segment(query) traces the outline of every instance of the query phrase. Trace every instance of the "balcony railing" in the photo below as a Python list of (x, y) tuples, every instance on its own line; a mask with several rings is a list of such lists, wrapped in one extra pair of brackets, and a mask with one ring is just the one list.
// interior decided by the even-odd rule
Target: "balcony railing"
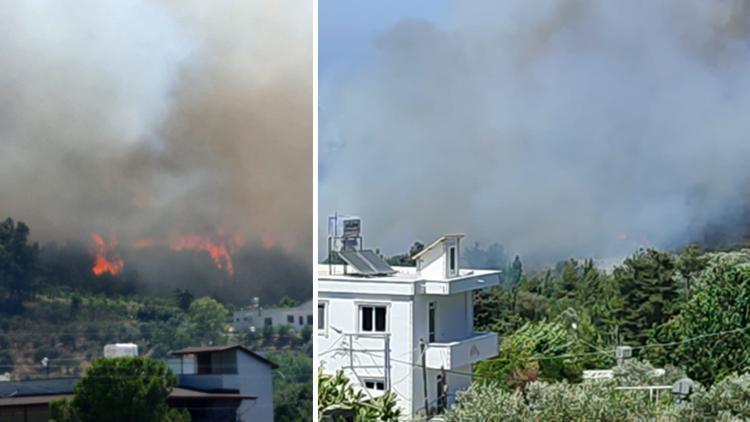
[(437, 369), (454, 369), (472, 364), (487, 359), (494, 357), (498, 354), (498, 339), (496, 333), (474, 333), (469, 337), (455, 341), (438, 343), (432, 342), (428, 344), (426, 352), (426, 364), (428, 368)]

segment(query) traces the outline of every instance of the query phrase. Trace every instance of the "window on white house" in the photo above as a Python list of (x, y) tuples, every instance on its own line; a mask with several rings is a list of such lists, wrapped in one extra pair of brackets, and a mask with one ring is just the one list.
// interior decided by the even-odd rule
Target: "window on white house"
[(326, 320), (326, 304), (324, 303), (319, 303), (318, 306), (318, 330), (325, 330), (327, 321)]
[(386, 317), (387, 307), (385, 306), (362, 305), (360, 308), (360, 332), (386, 332)]
[(384, 381), (381, 379), (364, 379), (364, 384), (367, 389), (379, 391), (384, 391), (385, 387)]
[(292, 315), (288, 315), (287, 317), (287, 321), (289, 324), (293, 324), (294, 322), (294, 316)]
[(313, 315), (307, 315), (307, 325), (312, 325), (313, 323)]
[(449, 252), (449, 268), (451, 275), (455, 274), (456, 266), (456, 248), (454, 247), (450, 247)]
[(298, 324), (300, 325), (304, 325), (304, 316), (299, 316), (298, 319)]

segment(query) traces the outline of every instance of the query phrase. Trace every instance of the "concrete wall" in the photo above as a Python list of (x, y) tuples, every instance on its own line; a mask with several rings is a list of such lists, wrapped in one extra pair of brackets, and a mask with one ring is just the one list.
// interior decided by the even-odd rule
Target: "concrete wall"
[(424, 255), (420, 257), (419, 271), (422, 276), (428, 279), (440, 280), (446, 278), (446, 262), (445, 245), (441, 244), (424, 253)]
[[(428, 302), (436, 301), (436, 342), (447, 342), (464, 339), (473, 334), (473, 314), (472, 291), (449, 296), (431, 295), (399, 296), (377, 295), (350, 294), (321, 292), (319, 301), (326, 305), (327, 324), (324, 330), (318, 332), (319, 364), (325, 373), (332, 374), (341, 368), (355, 386), (369, 378), (384, 378), (384, 353), (375, 351), (349, 353), (348, 341), (352, 341), (352, 349), (383, 350), (384, 340), (357, 336), (350, 337), (343, 334), (359, 332), (359, 321), (358, 308), (360, 304), (388, 305), (387, 324), (391, 336), (391, 372), (392, 390), (396, 395), (403, 414), (408, 417), (419, 411), (423, 411), (424, 403), (421, 361), (419, 343), (420, 339), (428, 340)], [(453, 401), (456, 392), (466, 389), (471, 384), (471, 375), (448, 373), (447, 377), (449, 388), (449, 404)], [(435, 406), (437, 398), (437, 375), (441, 372), (436, 369), (428, 369), (428, 395), (431, 405)], [(351, 358), (356, 366), (378, 366), (378, 368), (358, 369), (354, 372), (347, 368)], [(468, 366), (453, 371), (470, 374), (472, 369)], [(366, 391), (376, 397), (380, 392)]]
[(257, 421), (267, 421), (272, 422), (274, 418), (273, 405), (273, 387), (272, 368), (266, 364), (242, 352), (237, 352), (237, 363), (240, 376), (237, 377), (237, 384), (241, 394), (246, 394), (253, 395), (258, 397), (256, 401), (244, 401), (238, 410), (239, 420), (244, 422)]
[[(391, 362), (390, 377), (393, 383), (391, 387), (405, 413), (409, 413), (411, 406), (412, 363), (414, 346), (411, 333), (412, 319), (412, 297), (365, 295), (359, 294), (355, 300), (351, 294), (327, 294), (321, 291), (319, 301), (327, 305), (328, 324), (325, 330), (318, 333), (319, 366), (323, 368), (324, 373), (333, 374), (341, 368), (354, 385), (359, 386), (361, 381), (368, 378), (385, 379), (384, 360), (384, 342), (383, 338), (369, 338), (362, 336), (345, 336), (344, 333), (358, 333), (358, 306), (361, 304), (388, 305), (387, 326), (390, 334)], [(358, 350), (366, 349), (374, 351), (352, 353), (351, 358), (356, 366), (378, 366), (370, 369), (357, 368), (356, 373), (345, 367), (350, 366), (349, 341), (353, 341), (351, 347)], [(381, 393), (364, 389), (367, 393), (375, 396)]]
[(440, 343), (455, 341), (470, 337), (473, 333), (473, 312), (472, 291), (451, 295), (415, 295), (414, 310), (414, 336), (413, 341), (417, 346), (420, 337), (427, 342), (429, 338), (428, 316), (429, 303), (434, 302), (436, 306), (435, 342)]

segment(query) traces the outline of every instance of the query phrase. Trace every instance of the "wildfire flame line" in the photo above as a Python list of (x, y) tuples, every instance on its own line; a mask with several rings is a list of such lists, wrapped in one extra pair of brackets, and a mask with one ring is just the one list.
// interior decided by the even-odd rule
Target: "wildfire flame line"
[[(234, 248), (238, 248), (245, 244), (244, 238), (239, 234), (227, 236), (223, 231), (219, 231), (216, 236), (180, 235), (162, 239), (150, 238), (138, 240), (129, 244), (131, 248), (140, 249), (164, 246), (176, 251), (188, 250), (204, 252), (208, 253), (216, 267), (231, 277), (234, 277), (234, 266), (231, 254)], [(91, 271), (96, 275), (100, 276), (105, 273), (116, 275), (120, 274), (124, 267), (124, 262), (116, 251), (118, 243), (114, 232), (106, 239), (94, 231), (91, 236), (92, 242), (92, 249), (95, 261)], [(273, 244), (271, 240), (264, 239), (264, 243), (268, 248), (268, 243)]]
[(244, 244), (244, 240), (240, 235), (236, 234), (228, 238), (220, 231), (217, 236), (221, 238), (192, 235), (181, 235), (164, 240), (152, 239), (142, 239), (129, 244), (134, 248), (139, 249), (160, 246), (166, 246), (173, 250), (179, 251), (186, 250), (200, 251), (208, 253), (217, 268), (227, 273), (230, 277), (234, 277), (234, 267), (231, 253), (233, 247), (240, 247)]
[(227, 272), (230, 276), (234, 275), (233, 261), (228, 248), (224, 242), (215, 242), (209, 239), (193, 235), (188, 236), (182, 236), (170, 242), (170, 247), (175, 250), (194, 250), (208, 252), (217, 267)]
[(124, 269), (124, 262), (114, 251), (114, 249), (117, 245), (117, 241), (114, 235), (110, 236), (109, 243), (103, 237), (96, 233), (92, 233), (91, 237), (93, 244), (95, 261), (91, 271), (97, 276), (101, 276), (103, 274), (108, 272), (112, 275), (118, 275)]

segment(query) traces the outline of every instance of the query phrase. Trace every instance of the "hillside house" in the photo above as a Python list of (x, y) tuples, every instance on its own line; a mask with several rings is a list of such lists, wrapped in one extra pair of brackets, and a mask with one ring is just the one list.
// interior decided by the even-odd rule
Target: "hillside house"
[(263, 308), (257, 302), (248, 308), (234, 312), (233, 317), (233, 327), (235, 331), (246, 331), (251, 330), (260, 332), (266, 326), (276, 327), (287, 325), (297, 332), (306, 326), (312, 326), (313, 322), (312, 307), (312, 300), (309, 300), (295, 307), (281, 307)]
[(389, 267), (371, 251), (343, 248), (339, 253), (346, 265), (320, 264), (318, 288), (319, 294), (317, 335), (319, 367), (330, 375), (341, 369), (354, 384), (373, 397), (391, 391), (396, 394), (403, 415), (425, 414), (425, 404), (436, 411), (444, 409), (454, 401), (456, 392), (466, 389), (472, 381), (472, 364), (496, 356), (498, 352), (497, 334), (475, 332), (473, 328), (473, 291), (498, 285), (500, 272), (459, 268), (462, 235), (441, 236), (415, 256), (416, 267)]

